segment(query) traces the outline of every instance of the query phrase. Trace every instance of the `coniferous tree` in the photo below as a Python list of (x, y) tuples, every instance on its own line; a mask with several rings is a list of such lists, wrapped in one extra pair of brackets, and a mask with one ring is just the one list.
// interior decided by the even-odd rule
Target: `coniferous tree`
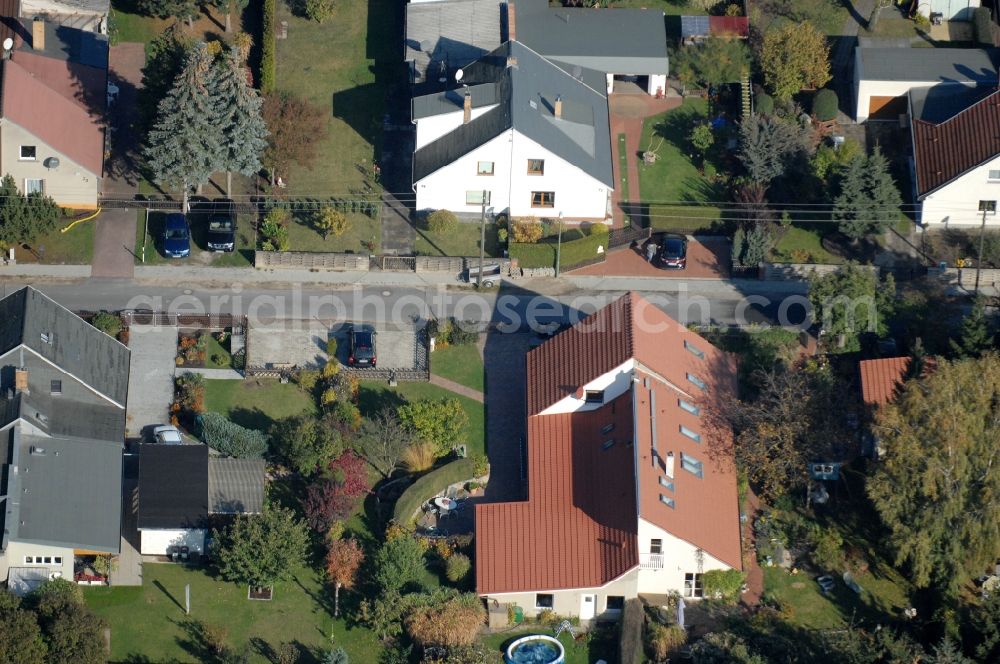
[(856, 238), (862, 237), (866, 234), (867, 224), (865, 217), (867, 200), (865, 194), (865, 169), (866, 159), (864, 155), (858, 155), (849, 161), (843, 171), (840, 183), (840, 192), (836, 199), (833, 216), (839, 223), (839, 230), (849, 237)]
[(890, 173), (890, 162), (883, 154), (880, 147), (876, 146), (866, 162), (867, 170), (868, 192), (871, 199), (872, 208), (870, 233), (882, 233), (889, 229), (899, 218), (899, 209), (902, 204), (902, 199), (898, 188)]
[(227, 174), (227, 194), (232, 194), (232, 171), (248, 176), (261, 169), (261, 156), (267, 145), (268, 131), (261, 113), (263, 101), (259, 93), (250, 84), (245, 61), (247, 50), (247, 40), (241, 40), (224, 54), (216, 66), (217, 74), (213, 79), (212, 96), (217, 106), (221, 133), (222, 161)]
[(212, 65), (212, 58), (205, 43), (201, 42), (189, 51), (184, 67), (165, 98), (159, 104), (156, 122), (149, 133), (144, 155), (157, 183), (172, 187), (181, 187), (183, 194), (183, 208), (186, 212), (189, 189), (192, 185), (200, 186), (222, 165), (223, 157), (219, 117), (212, 94), (216, 70)]
[(847, 163), (840, 184), (840, 194), (836, 197), (833, 217), (839, 222), (839, 230), (855, 241), (869, 235), (885, 232), (898, 217), (902, 200), (898, 189), (889, 172), (889, 163), (877, 146), (869, 157), (859, 155)]
[(973, 302), (973, 306), (968, 315), (963, 318), (958, 341), (950, 341), (952, 350), (956, 355), (963, 357), (978, 357), (992, 346), (992, 340), (989, 330), (988, 322), (985, 315), (985, 299), (978, 296)]

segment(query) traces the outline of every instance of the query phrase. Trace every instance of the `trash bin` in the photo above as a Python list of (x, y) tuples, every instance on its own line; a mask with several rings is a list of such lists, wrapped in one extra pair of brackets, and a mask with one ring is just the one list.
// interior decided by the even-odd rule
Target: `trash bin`
[(521, 624), (524, 619), (523, 611), (522, 607), (516, 605), (512, 607), (513, 611), (513, 620), (514, 624)]

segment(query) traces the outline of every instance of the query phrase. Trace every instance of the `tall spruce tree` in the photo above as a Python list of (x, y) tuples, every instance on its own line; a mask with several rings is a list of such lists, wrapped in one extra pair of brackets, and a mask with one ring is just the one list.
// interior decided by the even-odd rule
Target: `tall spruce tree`
[(877, 146), (869, 157), (859, 155), (848, 162), (840, 182), (840, 192), (835, 201), (833, 217), (839, 222), (839, 230), (852, 239), (857, 240), (869, 235), (885, 232), (897, 220), (902, 202), (900, 193), (889, 171), (889, 162)]
[(868, 200), (865, 192), (866, 184), (866, 175), (865, 171), (866, 159), (865, 155), (858, 155), (847, 163), (840, 180), (840, 192), (835, 200), (833, 216), (839, 223), (839, 230), (849, 237), (856, 239), (864, 236), (867, 230), (866, 211)]
[(885, 233), (899, 218), (899, 209), (902, 204), (902, 199), (898, 188), (890, 172), (890, 163), (877, 145), (867, 160), (867, 174), (868, 192), (871, 200), (872, 208), (870, 233)]
[(950, 344), (953, 352), (960, 357), (978, 357), (984, 352), (990, 349), (992, 345), (992, 335), (990, 334), (988, 321), (985, 314), (985, 299), (981, 297), (976, 297), (971, 310), (962, 320), (958, 341), (951, 340)]
[(246, 40), (237, 40), (216, 64), (217, 74), (213, 79), (212, 94), (219, 116), (219, 127), (221, 131), (222, 165), (227, 174), (227, 196), (232, 192), (232, 171), (248, 176), (261, 169), (261, 156), (267, 146), (268, 131), (261, 113), (263, 101), (257, 90), (250, 85), (245, 61), (248, 45)]
[(158, 106), (157, 119), (148, 136), (144, 155), (157, 183), (182, 189), (183, 209), (187, 210), (189, 188), (193, 185), (200, 187), (224, 163), (220, 127), (220, 116), (212, 93), (216, 72), (205, 42), (199, 42), (189, 51), (184, 67), (170, 90)]

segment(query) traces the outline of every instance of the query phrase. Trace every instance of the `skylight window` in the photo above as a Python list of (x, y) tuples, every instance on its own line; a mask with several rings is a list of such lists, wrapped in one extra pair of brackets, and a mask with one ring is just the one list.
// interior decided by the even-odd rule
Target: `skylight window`
[(680, 425), (679, 429), (682, 434), (690, 439), (700, 443), (701, 442), (701, 438), (700, 434), (689, 428), (683, 425)]
[(675, 508), (675, 503), (674, 499), (666, 496), (662, 494), (659, 494), (659, 498), (660, 502), (671, 508)]
[(700, 378), (694, 374), (688, 372), (686, 375), (687, 380), (698, 387), (703, 390), (707, 390), (707, 384)]
[(681, 456), (681, 467), (686, 471), (700, 478), (703, 478), (703, 464), (702, 462), (682, 453)]
[(602, 428), (602, 432), (603, 434), (607, 434), (614, 430), (615, 426), (615, 424), (613, 423), (609, 423)]
[(694, 404), (687, 401), (683, 399), (679, 399), (678, 404), (681, 409), (696, 416), (700, 416), (700, 408)]
[(615, 443), (615, 439), (611, 439), (606, 441), (602, 444), (602, 449), (607, 450), (611, 448)]
[(674, 491), (674, 485), (672, 481), (662, 476), (658, 478), (660, 486), (670, 491)]
[(705, 353), (694, 345), (689, 342), (690, 341), (684, 340), (684, 346), (686, 350), (700, 359), (705, 359)]

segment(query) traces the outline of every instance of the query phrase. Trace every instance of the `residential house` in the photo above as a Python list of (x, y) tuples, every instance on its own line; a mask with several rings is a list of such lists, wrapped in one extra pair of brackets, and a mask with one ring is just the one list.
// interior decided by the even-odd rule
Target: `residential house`
[(406, 5), (405, 50), (404, 60), (408, 63), (413, 91), (419, 94), (445, 89), (453, 82), (455, 71), (501, 46), (501, 4), (499, 0), (415, 0)]
[(413, 183), (417, 210), (447, 209), (457, 213), (479, 214), (484, 203), (490, 213), (604, 222), (610, 211), (610, 195), (614, 187), (607, 97), (603, 73), (550, 61), (518, 41), (510, 41), (462, 69), (461, 88), (415, 97), (412, 101), (412, 116), (416, 126), (416, 148), (413, 160)]
[(868, 360), (864, 360), (859, 363), (859, 370), (861, 382), (862, 400), (867, 407), (874, 408), (893, 401), (905, 381), (912, 359), (908, 357), (895, 357)]
[(859, 123), (871, 120), (884, 120), (898, 122), (901, 115), (907, 114), (907, 95), (911, 89), (932, 86), (944, 86), (941, 90), (959, 94), (971, 88), (997, 86), (997, 70), (1000, 65), (1000, 49), (929, 48), (871, 48), (857, 47), (855, 51), (854, 84), (855, 118)]
[(206, 538), (211, 518), (216, 515), (254, 514), (263, 511), (265, 479), (264, 461), (259, 459), (239, 459), (210, 456), (208, 446), (201, 444), (166, 445), (162, 444), (144, 444), (140, 446), (137, 527), (140, 537), (140, 553), (144, 555), (168, 555), (184, 546), (190, 555), (205, 553)]
[(129, 349), (29, 286), (0, 300), (0, 527), (0, 578), (22, 593), (51, 577), (74, 578), (74, 556), (119, 552), (121, 538), (122, 453), (124, 442), (130, 356)]
[(12, 175), (23, 192), (41, 192), (50, 196), (61, 206), (82, 209), (96, 209), (101, 182), (104, 153), (104, 128), (102, 118), (107, 98), (108, 37), (88, 31), (56, 24), (43, 18), (22, 20), (7, 15), (0, 24), (0, 41), (11, 37), (15, 46), (2, 63), (2, 83), (0, 101), (0, 172)]
[(736, 361), (632, 292), (628, 294), (528, 353), (526, 390), (527, 412), (527, 500), (476, 505), (476, 581), (478, 593), (490, 601), (518, 605), (530, 617), (545, 609), (584, 620), (617, 617), (626, 599), (640, 596), (662, 605), (666, 593), (676, 592), (689, 599), (702, 596), (702, 574), (710, 570), (741, 569), (741, 536), (731, 433), (716, 426), (709, 412), (713, 403), (736, 397)]
[(998, 202), (1000, 198), (1000, 90), (976, 88), (956, 92), (937, 88), (915, 88), (909, 92), (909, 109), (912, 144), (915, 198), (919, 205), (919, 222), (927, 227), (938, 228), (957, 226), (1000, 226), (997, 215)]

